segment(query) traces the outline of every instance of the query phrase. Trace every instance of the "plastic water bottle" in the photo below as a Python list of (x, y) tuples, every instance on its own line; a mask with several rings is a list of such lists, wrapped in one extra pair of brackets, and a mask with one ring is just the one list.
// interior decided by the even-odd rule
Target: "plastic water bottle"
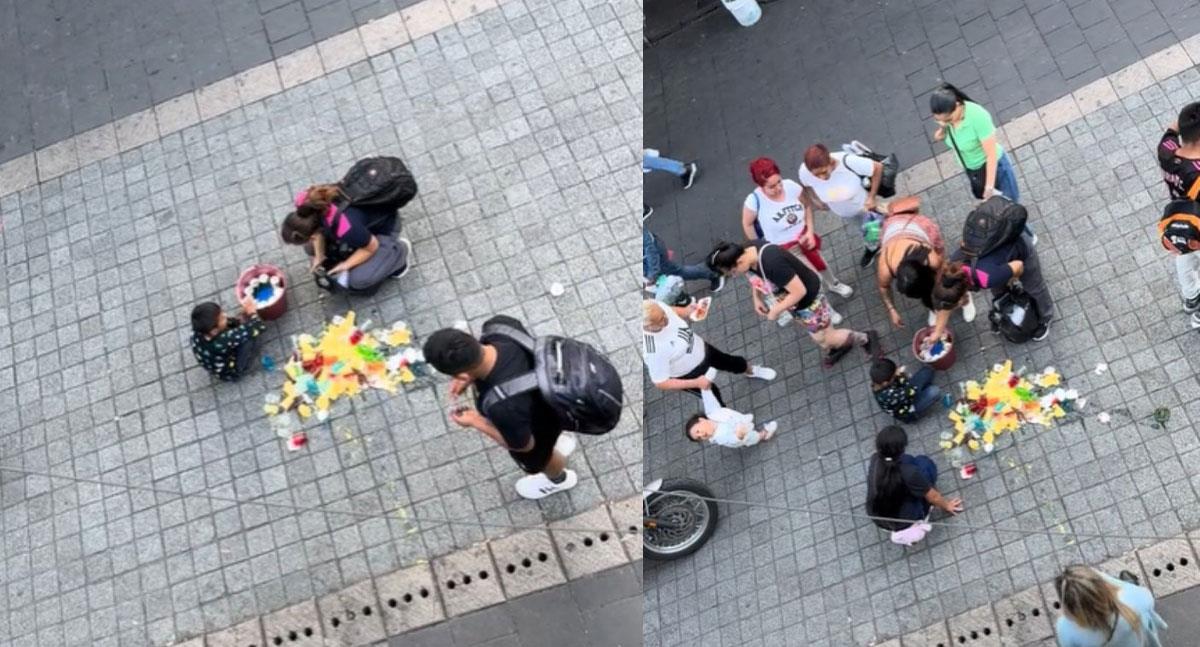
[(722, 4), (730, 11), (741, 26), (748, 27), (756, 24), (762, 15), (762, 10), (757, 1), (758, 0), (722, 0)]

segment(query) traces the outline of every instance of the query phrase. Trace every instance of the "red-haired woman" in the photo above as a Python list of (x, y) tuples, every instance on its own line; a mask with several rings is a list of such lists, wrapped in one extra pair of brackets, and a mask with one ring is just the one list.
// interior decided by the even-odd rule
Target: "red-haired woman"
[[(757, 187), (747, 197), (743, 205), (742, 224), (744, 233), (749, 240), (762, 239), (783, 248), (804, 261), (820, 274), (827, 289), (843, 297), (848, 297), (854, 292), (851, 287), (842, 283), (835, 277), (820, 253), (821, 240), (812, 226), (813, 208), (810, 197), (804, 193), (800, 184), (789, 179), (783, 179), (778, 165), (770, 158), (760, 157), (750, 164), (750, 175)], [(842, 318), (835, 313), (835, 324)]]

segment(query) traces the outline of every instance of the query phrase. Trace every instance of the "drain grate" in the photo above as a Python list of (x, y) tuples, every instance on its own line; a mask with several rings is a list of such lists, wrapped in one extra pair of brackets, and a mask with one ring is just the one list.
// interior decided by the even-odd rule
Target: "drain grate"
[(317, 603), (322, 617), (326, 622), (326, 636), (334, 643), (345, 645), (365, 645), (386, 639), (384, 624), (380, 615), (374, 583), (368, 580), (321, 598)]
[(503, 602), (505, 597), (496, 574), (496, 569), (486, 544), (481, 544), (434, 560), (432, 565), (441, 597), (445, 605), (447, 616), (453, 616)]
[(375, 584), (381, 605), (378, 611), (388, 635), (396, 635), (443, 620), (445, 616), (430, 566), (426, 564), (415, 566), (377, 578)]
[[(551, 524), (551, 535), (558, 549), (558, 554), (562, 559), (564, 570), (569, 578), (574, 579), (588, 575), (620, 565), (629, 561), (619, 535), (606, 508), (601, 507), (591, 511)], [(610, 528), (599, 532), (586, 532), (566, 529), (569, 528)]]
[(1186, 539), (1173, 539), (1136, 551), (1147, 578), (1143, 585), (1147, 585), (1157, 597), (1171, 594), (1200, 584), (1200, 572), (1190, 544)]

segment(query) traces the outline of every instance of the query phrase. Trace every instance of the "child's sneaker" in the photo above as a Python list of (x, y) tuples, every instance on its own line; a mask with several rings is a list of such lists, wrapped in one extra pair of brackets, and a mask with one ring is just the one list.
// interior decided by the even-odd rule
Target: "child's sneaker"
[(1190, 320), (1190, 324), (1191, 328), (1196, 329), (1200, 329), (1200, 312), (1196, 312), (1191, 315)]
[(1184, 300), (1184, 313), (1194, 313), (1200, 310), (1200, 293), (1191, 298)]
[(769, 421), (763, 425), (761, 441), (768, 441), (773, 437), (778, 428), (778, 423), (775, 421)]

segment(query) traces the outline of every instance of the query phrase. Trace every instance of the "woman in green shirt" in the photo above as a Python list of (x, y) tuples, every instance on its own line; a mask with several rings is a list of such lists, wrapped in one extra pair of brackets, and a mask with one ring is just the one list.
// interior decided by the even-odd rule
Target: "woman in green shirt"
[(986, 109), (970, 100), (962, 91), (948, 83), (943, 83), (932, 92), (930, 99), (930, 106), (934, 120), (940, 125), (933, 137), (938, 141), (945, 141), (948, 147), (955, 152), (970, 181), (973, 194), (976, 199), (986, 200), (996, 192), (1015, 202), (1019, 202), (1019, 193), (1014, 170), (1009, 157), (996, 139), (996, 129), (992, 118)]

